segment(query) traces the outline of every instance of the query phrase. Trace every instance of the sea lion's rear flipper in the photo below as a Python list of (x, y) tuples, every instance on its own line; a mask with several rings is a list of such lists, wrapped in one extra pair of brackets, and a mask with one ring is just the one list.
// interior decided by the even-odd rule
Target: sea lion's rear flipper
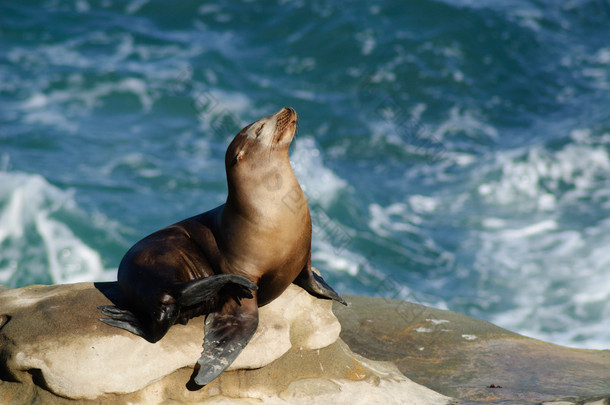
[(256, 330), (258, 323), (258, 307), (256, 298), (239, 301), (229, 298), (218, 312), (211, 313), (207, 316), (205, 324), (205, 333), (202, 354), (198, 361), (199, 369), (194, 380), (198, 386), (206, 385), (219, 376), (226, 368), (230, 366), (249, 341)]
[(174, 287), (171, 295), (175, 297), (180, 305), (185, 307), (203, 303), (217, 296), (218, 292), (223, 289), (231, 296), (237, 299), (246, 298), (252, 298), (253, 296), (250, 290), (256, 291), (258, 287), (245, 277), (233, 274), (219, 274), (178, 284)]
[(99, 320), (111, 326), (120, 328), (128, 331), (138, 336), (145, 337), (146, 335), (140, 323), (133, 313), (127, 310), (123, 310), (111, 305), (98, 306), (98, 308), (105, 315), (110, 318), (99, 318)]
[(334, 300), (342, 304), (347, 306), (347, 302), (331, 287), (330, 287), (311, 265), (309, 260), (309, 262), (297, 277), (293, 283), (301, 287), (314, 296)]

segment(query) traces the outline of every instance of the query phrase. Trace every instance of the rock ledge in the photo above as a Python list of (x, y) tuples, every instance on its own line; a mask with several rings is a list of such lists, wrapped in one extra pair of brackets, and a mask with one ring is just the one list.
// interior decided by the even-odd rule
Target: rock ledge
[(202, 348), (204, 316), (193, 319), (186, 325), (175, 325), (160, 342), (152, 344), (127, 332), (98, 322), (100, 315), (97, 306), (111, 304), (108, 298), (116, 289), (116, 283), (80, 283), (71, 285), (37, 286), (0, 291), (0, 403), (71, 403), (70, 399), (78, 399), (83, 403), (159, 403), (166, 402), (218, 404), (224, 403), (305, 404), (325, 403), (384, 404), (446, 404), (451, 399), (407, 379), (392, 363), (369, 360), (353, 353), (339, 337), (341, 326), (331, 310), (332, 304), (328, 301), (316, 299), (298, 287), (292, 286), (280, 297), (260, 310), (260, 325), (252, 340), (229, 369), (216, 380), (200, 390), (192, 391), (186, 387)]

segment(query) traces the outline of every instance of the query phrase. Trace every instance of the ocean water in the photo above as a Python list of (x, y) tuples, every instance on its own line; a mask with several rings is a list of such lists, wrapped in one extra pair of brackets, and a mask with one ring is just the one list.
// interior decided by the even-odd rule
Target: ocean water
[(0, 1), (0, 283), (12, 286), (114, 279), (121, 256), (137, 240), (158, 228), (222, 204), (226, 195), (224, 151), (239, 128), (286, 105), (299, 113), (299, 130), (292, 147), (291, 161), (309, 200), (314, 224), (312, 261), (338, 291), (408, 300), (464, 313), (530, 336), (573, 347), (610, 349), (610, 20), (609, 0), (413, 0), (406, 2), (261, 1), (175, 2), (139, 0), (16, 1)]

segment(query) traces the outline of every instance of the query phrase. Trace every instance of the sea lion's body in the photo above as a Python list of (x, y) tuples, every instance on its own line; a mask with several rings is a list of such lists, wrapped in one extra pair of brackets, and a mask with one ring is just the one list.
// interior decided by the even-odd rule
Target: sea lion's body
[(235, 138), (227, 150), (225, 161), (229, 191), (226, 203), (214, 209), (182, 221), (149, 235), (137, 243), (126, 253), (119, 267), (118, 281), (127, 308), (104, 307), (103, 312), (111, 318), (101, 319), (107, 323), (139, 335), (152, 342), (159, 340), (174, 323), (186, 323), (192, 317), (207, 314), (203, 352), (198, 362), (200, 366), (195, 382), (202, 386), (214, 379), (236, 358), (256, 329), (258, 321), (258, 308), (276, 298), (293, 282), (317, 296), (343, 301), (311, 268), (311, 222), (307, 202), (288, 160), (288, 149), (296, 128), (296, 112), (290, 108), (285, 108), (246, 127)]

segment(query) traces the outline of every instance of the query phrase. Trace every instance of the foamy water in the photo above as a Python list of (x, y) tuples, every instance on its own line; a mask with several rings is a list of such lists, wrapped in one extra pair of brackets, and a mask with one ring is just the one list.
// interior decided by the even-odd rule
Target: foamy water
[(95, 249), (88, 246), (74, 233), (64, 221), (73, 218), (84, 222), (87, 218), (77, 209), (72, 192), (61, 190), (51, 185), (39, 175), (0, 172), (0, 200), (2, 208), (0, 216), (0, 245), (2, 249), (2, 256), (0, 260), (0, 283), (15, 286), (33, 283), (69, 283), (96, 280), (109, 280), (114, 278), (115, 269), (104, 269), (100, 255)]

